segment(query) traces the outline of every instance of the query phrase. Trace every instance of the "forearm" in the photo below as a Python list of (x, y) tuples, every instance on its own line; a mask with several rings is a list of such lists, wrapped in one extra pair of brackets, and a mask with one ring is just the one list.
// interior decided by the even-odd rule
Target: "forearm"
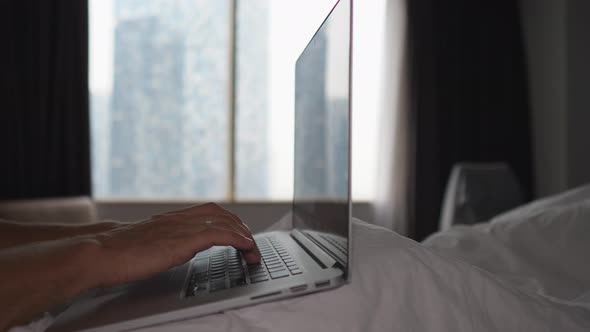
[(10, 221), (0, 220), (0, 250), (6, 248), (14, 247), (36, 242), (49, 241), (73, 237), (88, 234), (103, 232), (112, 229), (121, 225), (121, 223), (111, 221), (92, 224), (74, 225), (63, 225), (57, 224), (53, 225), (35, 224), (22, 224)]
[(95, 258), (99, 250), (95, 240), (89, 237), (79, 237), (66, 240), (47, 242), (8, 249), (0, 251), (0, 313), (0, 331), (6, 330), (12, 326), (24, 324), (50, 308), (65, 302), (86, 290), (96, 287), (100, 284), (98, 266)]
[(117, 227), (91, 235), (79, 236), (61, 240), (41, 242), (0, 250), (0, 332), (12, 326), (26, 323), (31, 319), (54, 306), (65, 302), (86, 290), (98, 287), (106, 287), (149, 278), (161, 272), (189, 261), (195, 254), (212, 246), (232, 246), (241, 251), (247, 263), (260, 263), (260, 254), (252, 237), (245, 224), (236, 216), (214, 204), (210, 203), (158, 215), (144, 221)]

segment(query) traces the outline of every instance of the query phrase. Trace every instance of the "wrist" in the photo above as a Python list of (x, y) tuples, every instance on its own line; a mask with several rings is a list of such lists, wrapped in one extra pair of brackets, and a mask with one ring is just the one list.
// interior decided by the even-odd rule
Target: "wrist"
[(92, 237), (80, 237), (76, 241), (71, 259), (71, 266), (75, 267), (77, 276), (75, 283), (79, 292), (102, 286), (106, 271), (103, 267), (103, 262), (104, 262), (101, 245), (97, 240)]
[(121, 223), (115, 222), (101, 222), (97, 223), (89, 224), (77, 226), (67, 226), (61, 229), (62, 237), (71, 237), (89, 235), (105, 232), (112, 230), (122, 225)]

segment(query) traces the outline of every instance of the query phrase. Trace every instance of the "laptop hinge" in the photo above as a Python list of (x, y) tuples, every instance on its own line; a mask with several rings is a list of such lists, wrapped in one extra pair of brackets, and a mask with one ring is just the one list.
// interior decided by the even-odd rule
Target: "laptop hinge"
[(332, 268), (337, 266), (337, 261), (330, 256), (322, 249), (314, 243), (306, 236), (300, 231), (294, 228), (291, 233), (295, 240), (301, 244), (307, 251), (325, 267)]

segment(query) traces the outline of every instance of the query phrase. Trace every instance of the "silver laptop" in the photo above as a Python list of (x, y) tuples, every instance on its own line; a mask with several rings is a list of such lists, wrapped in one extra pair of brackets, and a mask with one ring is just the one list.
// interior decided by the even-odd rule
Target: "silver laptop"
[(350, 136), (351, 38), (352, 9), (351, 0), (340, 0), (334, 7), (297, 60), (296, 66), (294, 195), (292, 211), (293, 225), (292, 230), (263, 233), (254, 235), (262, 256), (261, 264), (247, 265), (238, 251), (231, 247), (214, 247), (199, 253), (187, 264), (174, 268), (151, 279), (87, 294), (76, 301), (56, 319), (49, 331), (123, 331), (196, 317), (231, 309), (335, 288), (349, 281), (351, 212), (350, 195)]

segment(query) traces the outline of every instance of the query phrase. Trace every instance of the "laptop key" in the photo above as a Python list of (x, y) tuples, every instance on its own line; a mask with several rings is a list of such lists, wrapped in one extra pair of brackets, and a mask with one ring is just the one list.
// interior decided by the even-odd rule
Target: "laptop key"
[(289, 272), (288, 272), (285, 270), (282, 271), (270, 272), (270, 275), (272, 279), (276, 279), (289, 276)]
[(248, 268), (248, 272), (249, 271), (264, 270), (264, 267), (262, 265), (258, 264), (256, 265), (248, 265), (247, 270)]
[(252, 273), (249, 274), (251, 278), (253, 277), (266, 276), (267, 274), (267, 272), (265, 271), (258, 271), (260, 272)]
[(245, 274), (241, 273), (237, 273), (235, 274), (230, 274), (229, 277), (230, 279), (234, 279), (243, 278), (245, 277)]
[(219, 274), (213, 274), (210, 276), (210, 280), (214, 280), (225, 279), (225, 273), (221, 273)]
[(207, 250), (202, 251), (198, 253), (195, 257), (196, 259), (200, 259), (207, 258), (210, 256), (210, 252), (208, 248)]
[(250, 269), (246, 270), (251, 274), (260, 272), (264, 272), (267, 270), (263, 267), (258, 267), (260, 268)]
[(216, 291), (226, 289), (226, 284), (225, 279), (220, 280), (212, 281), (211, 280), (210, 287), (210, 291)]
[(210, 272), (210, 276), (213, 277), (220, 276), (221, 274), (221, 276), (225, 275), (225, 269), (221, 270), (213, 270)]
[(293, 268), (295, 269), (290, 269), (290, 271), (293, 275), (297, 275), (302, 273), (302, 270), (298, 268)]
[(230, 288), (236, 287), (238, 286), (242, 286), (247, 284), (245, 278), (239, 278), (235, 279), (230, 279)]
[(197, 273), (206, 272), (208, 269), (209, 264), (209, 260), (207, 259), (203, 259), (201, 260), (197, 260), (196, 264), (194, 264), (194, 272)]
[(286, 266), (281, 264), (282, 265), (278, 265), (274, 266), (268, 268), (269, 271), (272, 272), (276, 271), (285, 270), (286, 268)]
[(240, 279), (238, 280), (230, 281), (230, 288), (238, 287), (247, 285), (246, 281), (244, 279)]
[(259, 270), (251, 270), (247, 272), (251, 275), (253, 275), (262, 273), (266, 273), (266, 270), (265, 269), (261, 269)]
[(262, 265), (263, 267), (262, 262), (258, 263), (248, 264), (246, 266), (248, 269), (262, 267)]
[(250, 279), (251, 283), (256, 283), (269, 280), (268, 276), (264, 275), (264, 276), (251, 277)]

